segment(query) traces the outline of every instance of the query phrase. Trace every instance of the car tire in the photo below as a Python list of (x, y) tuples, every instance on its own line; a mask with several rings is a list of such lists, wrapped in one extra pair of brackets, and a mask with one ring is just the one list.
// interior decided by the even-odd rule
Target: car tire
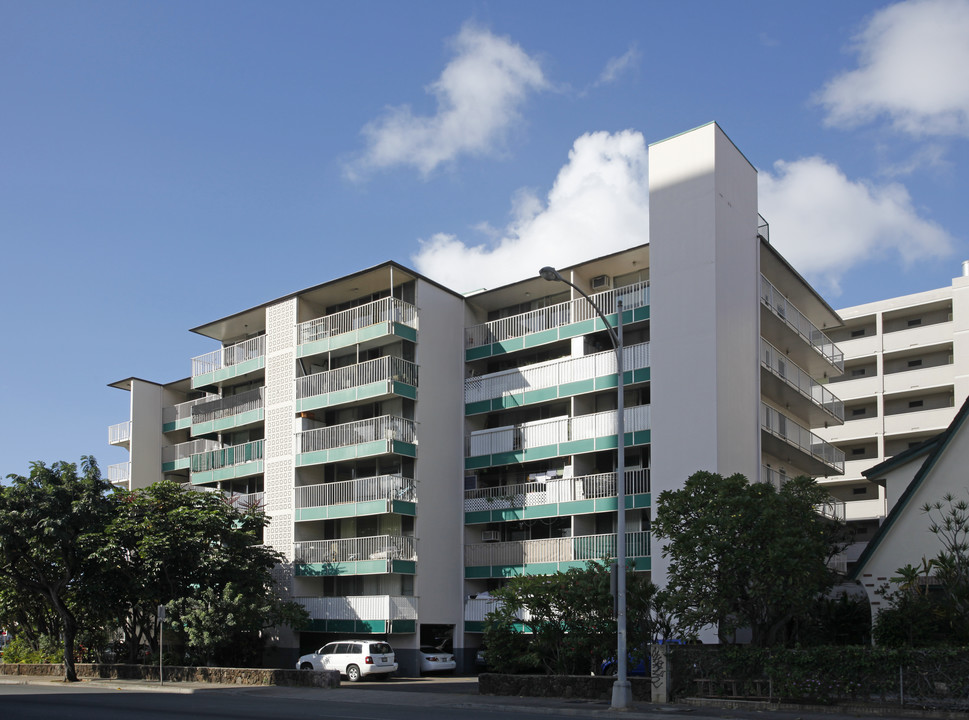
[(346, 669), (346, 673), (347, 677), (350, 682), (357, 682), (361, 679), (361, 675), (359, 667), (355, 665), (349, 665)]
[(308, 662), (305, 662), (300, 665), (300, 670), (312, 670), (313, 668), (312, 664)]

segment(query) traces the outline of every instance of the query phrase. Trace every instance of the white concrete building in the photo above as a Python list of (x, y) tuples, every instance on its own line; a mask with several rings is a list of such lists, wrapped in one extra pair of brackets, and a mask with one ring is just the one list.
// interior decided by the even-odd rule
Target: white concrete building
[[(271, 521), (264, 540), (287, 557), (278, 579), (311, 612), (314, 626), (298, 635), (282, 633), (276, 642), (282, 663), (333, 638), (372, 633), (391, 640), (405, 673), (414, 673), (418, 645), (449, 636), (462, 663), (473, 657), (492, 590), (512, 575), (568, 569), (615, 552), (617, 495), (616, 363), (604, 326), (586, 302), (569, 288), (537, 277), (463, 297), (396, 263), (386, 263), (194, 328), (220, 344), (212, 353), (192, 360), (192, 377), (165, 386), (133, 378), (114, 384), (131, 392), (131, 418), (110, 430), (110, 440), (132, 451), (125, 481), (138, 488), (165, 477), (227, 493), (240, 502), (262, 502)], [(843, 407), (823, 382), (842, 373), (842, 354), (827, 333), (842, 320), (770, 245), (767, 225), (758, 214), (755, 170), (715, 123), (653, 145), (650, 150), (650, 243), (559, 270), (592, 296), (613, 324), (617, 321), (617, 300), (623, 300), (627, 556), (632, 565), (662, 585), (667, 570), (649, 535), (652, 498), (700, 469), (774, 482), (799, 474), (832, 476), (842, 471), (843, 454), (808, 428), (841, 425)]]
[(843, 375), (831, 379), (828, 387), (844, 401), (845, 424), (834, 426), (815, 426), (815, 433), (845, 452), (845, 475), (821, 479), (829, 486), (832, 495), (845, 502), (846, 517), (856, 529), (856, 542), (848, 551), (848, 562), (856, 560), (888, 512), (885, 488), (869, 482), (861, 475), (865, 470), (919, 444), (946, 429), (969, 394), (969, 267), (964, 263), (964, 274), (954, 279), (949, 287), (894, 298), (839, 310), (845, 324), (829, 334), (845, 354)]

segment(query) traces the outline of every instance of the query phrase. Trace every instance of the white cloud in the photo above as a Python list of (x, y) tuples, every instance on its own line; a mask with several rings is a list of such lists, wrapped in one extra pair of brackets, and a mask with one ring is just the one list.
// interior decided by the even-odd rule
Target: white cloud
[(411, 260), (418, 271), (460, 292), (496, 287), (534, 275), (545, 265), (561, 267), (646, 242), (648, 238), (648, 202), (647, 151), (643, 136), (638, 132), (625, 131), (613, 134), (601, 132), (585, 134), (575, 141), (567, 163), (560, 171), (545, 202), (530, 191), (520, 191), (513, 199), (513, 219), (498, 238), (476, 245), (469, 245), (453, 235), (440, 233), (425, 241)]
[(626, 53), (621, 56), (610, 59), (597, 80), (596, 85), (608, 84), (616, 81), (620, 75), (637, 64), (640, 58), (640, 53), (636, 47), (632, 46)]
[(952, 251), (953, 238), (937, 224), (919, 216), (905, 187), (898, 183), (875, 185), (869, 182), (849, 180), (838, 167), (819, 157), (810, 157), (792, 162), (778, 161), (774, 166), (774, 173), (759, 172), (759, 203), (763, 214), (770, 224), (771, 241), (798, 270), (823, 289), (836, 294), (840, 292), (840, 278), (852, 267), (872, 260), (897, 255), (906, 264), (928, 257), (944, 256)]
[(969, 83), (965, 72), (969, 65), (969, 0), (913, 0), (892, 5), (875, 13), (855, 40), (854, 49), (859, 57), (859, 67), (831, 80), (819, 94), (818, 100), (828, 111), (826, 122), (830, 125), (851, 127), (887, 114), (895, 127), (915, 136), (932, 135), (969, 135)]
[(508, 128), (520, 119), (519, 109), (530, 92), (546, 89), (549, 85), (538, 62), (508, 38), (496, 36), (486, 30), (467, 23), (452, 42), (455, 54), (438, 79), (427, 90), (437, 98), (437, 113), (430, 116), (415, 116), (409, 106), (389, 108), (384, 116), (368, 124), (362, 131), (367, 141), (367, 148), (362, 156), (347, 169), (351, 178), (357, 178), (363, 170), (410, 164), (425, 174), (463, 154), (486, 154), (500, 145)]

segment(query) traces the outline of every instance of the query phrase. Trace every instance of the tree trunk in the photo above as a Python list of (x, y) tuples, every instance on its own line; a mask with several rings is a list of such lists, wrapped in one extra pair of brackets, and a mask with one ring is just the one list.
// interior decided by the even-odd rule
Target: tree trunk
[(61, 619), (64, 636), (64, 656), (65, 682), (78, 682), (74, 660), (75, 646), (78, 625), (76, 619), (67, 607), (62, 598), (55, 592), (51, 592), (50, 597), (53, 605)]

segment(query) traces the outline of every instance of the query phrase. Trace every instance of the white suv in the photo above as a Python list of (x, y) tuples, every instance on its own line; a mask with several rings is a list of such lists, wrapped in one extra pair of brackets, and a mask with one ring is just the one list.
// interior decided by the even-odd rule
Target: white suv
[(300, 657), (296, 664), (296, 669), (307, 670), (337, 670), (351, 682), (356, 682), (366, 675), (373, 675), (385, 679), (398, 669), (394, 652), (389, 644), (381, 641), (351, 640), (329, 643), (315, 652)]

